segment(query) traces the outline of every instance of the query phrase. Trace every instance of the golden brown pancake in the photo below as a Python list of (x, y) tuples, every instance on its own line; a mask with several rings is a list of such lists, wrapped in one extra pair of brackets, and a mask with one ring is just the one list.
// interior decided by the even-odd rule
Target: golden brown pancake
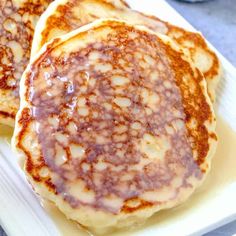
[(201, 73), (187, 61), (186, 55), (178, 51), (174, 43), (166, 37), (157, 34), (144, 27), (130, 25), (124, 22), (112, 20), (99, 20), (58, 38), (43, 47), (24, 72), (21, 83), (21, 106), (16, 119), (16, 126), (12, 143), (20, 157), (27, 175), (36, 192), (42, 197), (53, 202), (67, 217), (90, 229), (98, 231), (129, 226), (143, 221), (159, 210), (173, 207), (186, 200), (201, 183), (208, 172), (216, 144), (215, 125), (215, 116), (207, 93), (205, 80)]
[(35, 25), (39, 17), (51, 1), (52, 0), (43, 0), (27, 1), (17, 0), (13, 1), (9, 0), (0, 0), (0, 56), (1, 54), (0, 63), (0, 123), (7, 124), (13, 126), (16, 113), (19, 107), (19, 81), (24, 70), (29, 61), (30, 51), (34, 30)]
[(33, 56), (45, 43), (58, 36), (65, 34), (81, 26), (100, 18), (113, 18), (123, 20), (135, 25), (143, 25), (155, 31), (169, 36), (180, 46), (185, 49), (186, 53), (190, 56), (196, 66), (204, 75), (207, 81), (209, 95), (214, 102), (215, 96), (215, 89), (220, 76), (221, 70), (219, 61), (215, 53), (210, 50), (201, 34), (190, 32), (166, 22), (154, 16), (149, 16), (131, 9), (124, 5), (124, 1), (98, 0), (55, 0), (46, 11), (41, 18), (36, 28), (32, 51)]

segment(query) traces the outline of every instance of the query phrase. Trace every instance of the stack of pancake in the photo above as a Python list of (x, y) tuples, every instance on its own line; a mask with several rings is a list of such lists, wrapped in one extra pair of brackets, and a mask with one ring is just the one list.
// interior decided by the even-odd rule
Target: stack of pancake
[(216, 120), (213, 109), (216, 86), (221, 74), (220, 64), (216, 55), (208, 46), (201, 34), (187, 31), (157, 18), (131, 9), (124, 0), (63, 0), (47, 1), (7, 0), (1, 2), (1, 39), (0, 49), (2, 57), (0, 67), (0, 123), (15, 126), (12, 144), (19, 156), (21, 164), (35, 192), (58, 207), (68, 218), (95, 232), (103, 232), (109, 230), (138, 224), (162, 209), (172, 208), (185, 201), (203, 181), (210, 169), (212, 157), (215, 151), (217, 140), (215, 129)]

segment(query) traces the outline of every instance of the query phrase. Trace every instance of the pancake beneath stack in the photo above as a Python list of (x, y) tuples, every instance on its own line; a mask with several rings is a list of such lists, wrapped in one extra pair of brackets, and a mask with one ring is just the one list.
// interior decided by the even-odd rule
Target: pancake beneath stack
[(174, 207), (187, 199), (202, 182), (209, 170), (216, 144), (215, 125), (215, 117), (207, 92), (204, 77), (168, 38), (150, 31), (144, 27), (133, 26), (121, 21), (109, 20), (98, 20), (92, 23), (54, 40), (42, 48), (26, 69), (21, 82), (21, 104), (16, 121), (16, 127), (12, 143), (20, 157), (27, 175), (36, 192), (42, 197), (53, 202), (67, 217), (92, 230), (99, 232), (113, 228), (119, 228), (142, 222), (159, 210)]
[(35, 0), (31, 1), (23, 0), (0, 0), (0, 56), (1, 54), (0, 63), (0, 123), (14, 126), (14, 121), (16, 113), (19, 107), (19, 82), (23, 72), (25, 69), (29, 61), (31, 45), (33, 37), (34, 28), (39, 17), (51, 1), (52, 0)]
[(218, 59), (215, 53), (209, 48), (201, 34), (187, 31), (179, 27), (170, 24), (154, 16), (150, 16), (131, 9), (126, 5), (124, 1), (116, 0), (117, 1), (105, 0), (55, 0), (47, 9), (38, 22), (35, 32), (32, 49), (32, 56), (47, 42), (54, 38), (62, 35), (76, 29), (97, 19), (104, 18), (113, 18), (126, 21), (135, 25), (143, 25), (156, 32), (167, 35), (173, 39), (175, 43), (185, 50), (185, 53), (189, 56), (196, 66), (204, 75), (206, 79), (208, 88), (208, 92), (212, 101), (215, 101), (215, 90), (221, 74), (221, 67)]

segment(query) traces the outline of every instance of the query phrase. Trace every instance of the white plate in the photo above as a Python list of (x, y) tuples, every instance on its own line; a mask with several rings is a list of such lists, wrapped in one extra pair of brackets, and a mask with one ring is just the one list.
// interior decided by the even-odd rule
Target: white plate
[[(236, 131), (236, 69), (222, 56), (218, 53), (224, 68), (225, 76), (221, 81), (217, 92), (218, 96), (217, 106), (218, 114), (226, 120), (229, 126), (221, 122), (217, 130), (221, 133), (226, 132), (222, 137), (227, 138), (228, 141), (220, 139), (220, 144), (218, 150), (218, 155), (213, 161), (213, 165), (212, 170), (205, 184), (191, 197), (189, 201), (178, 208), (162, 212), (151, 218), (143, 228), (138, 228), (127, 234), (130, 235), (146, 235), (151, 236), (166, 235), (198, 235), (211, 230), (232, 220), (236, 219), (236, 171), (233, 170), (236, 163), (236, 152), (234, 152), (236, 143), (232, 141), (234, 134), (230, 131), (230, 127)], [(41, 206), (37, 198), (32, 191), (23, 174), (16, 162), (16, 158), (10, 149), (7, 138), (3, 137), (0, 137), (0, 223), (9, 236), (48, 236), (56, 236), (60, 234), (57, 227)], [(129, 0), (130, 5), (134, 8), (141, 11), (155, 15), (188, 29), (193, 30), (192, 26), (188, 23), (173, 9), (163, 0), (153, 1), (155, 0)], [(0, 126), (0, 133), (4, 134), (3, 127)], [(123, 231), (114, 235), (126, 235)]]

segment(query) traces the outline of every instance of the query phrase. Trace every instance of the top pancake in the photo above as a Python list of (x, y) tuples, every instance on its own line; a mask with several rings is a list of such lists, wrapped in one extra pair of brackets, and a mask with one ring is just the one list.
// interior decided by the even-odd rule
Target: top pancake
[(189, 32), (183, 29), (170, 24), (159, 19), (153, 16), (149, 16), (131, 9), (124, 5), (124, 1), (98, 0), (57, 0), (51, 4), (41, 18), (36, 28), (32, 50), (32, 56), (47, 42), (56, 37), (69, 32), (98, 18), (113, 18), (123, 20), (125, 20), (131, 24), (138, 25), (143, 25), (157, 32), (168, 35), (170, 37), (180, 46), (185, 49), (194, 62), (195, 66), (203, 73), (207, 81), (209, 95), (214, 102), (215, 96), (215, 89), (221, 73), (220, 64), (218, 59), (214, 52), (210, 50), (202, 36), (198, 33)]
[(103, 229), (109, 227), (124, 227), (143, 220), (161, 209), (172, 207), (186, 200), (201, 183), (209, 170), (216, 143), (215, 126), (215, 116), (207, 93), (205, 80), (201, 73), (187, 59), (168, 38), (153, 32), (144, 27), (133, 26), (123, 22), (112, 20), (99, 20), (52, 41), (43, 47), (26, 69), (21, 82), (21, 106), (16, 119), (16, 126), (13, 139), (13, 145), (21, 156), (25, 170), (36, 191), (45, 198), (53, 202), (70, 218), (89, 228)]
[(34, 28), (39, 17), (51, 1), (52, 0), (35, 0), (31, 1), (13, 0), (0, 0), (0, 56), (1, 54), (0, 63), (0, 123), (7, 124), (13, 126), (16, 113), (19, 107), (19, 81), (25, 68), (29, 61), (31, 45), (33, 37)]

